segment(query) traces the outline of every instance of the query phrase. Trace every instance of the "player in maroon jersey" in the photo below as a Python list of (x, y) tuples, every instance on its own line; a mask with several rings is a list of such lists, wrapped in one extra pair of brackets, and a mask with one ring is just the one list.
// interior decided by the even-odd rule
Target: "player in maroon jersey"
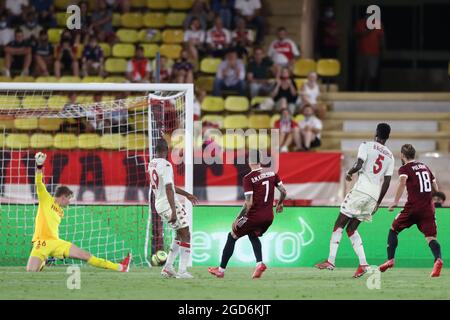
[(403, 230), (410, 227), (415, 224), (424, 235), (434, 256), (435, 260), (434, 267), (430, 276), (433, 277), (439, 277), (443, 264), (440, 246), (436, 239), (437, 235), (437, 228), (435, 220), (435, 211), (431, 195), (439, 190), (434, 176), (430, 169), (424, 164), (415, 160), (415, 148), (410, 144), (404, 144), (401, 149), (401, 160), (403, 165), (399, 169), (399, 182), (394, 202), (389, 208), (390, 212), (397, 206), (406, 186), (408, 195), (407, 201), (402, 211), (395, 219), (389, 232), (387, 249), (388, 261), (379, 267), (379, 271), (383, 272), (390, 268), (394, 267), (394, 260), (395, 252), (398, 242), (398, 234)]
[(267, 267), (262, 261), (262, 250), (259, 238), (265, 233), (272, 223), (274, 218), (273, 210), (274, 194), (275, 187), (279, 190), (281, 194), (276, 206), (276, 212), (279, 213), (283, 211), (283, 202), (286, 196), (286, 191), (278, 175), (272, 171), (266, 170), (261, 167), (259, 160), (252, 162), (251, 159), (249, 165), (252, 171), (243, 178), (243, 183), (245, 199), (245, 203), (239, 215), (232, 225), (232, 230), (228, 235), (227, 241), (223, 250), (220, 267), (207, 268), (209, 272), (219, 278), (224, 277), (224, 273), (229, 260), (233, 253), (236, 241), (247, 234), (252, 245), (256, 259), (257, 265), (252, 277), (259, 279)]

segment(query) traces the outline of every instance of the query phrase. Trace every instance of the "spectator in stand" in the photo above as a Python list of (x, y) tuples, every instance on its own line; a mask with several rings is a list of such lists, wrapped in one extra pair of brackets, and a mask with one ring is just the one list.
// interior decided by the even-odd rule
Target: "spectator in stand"
[(189, 54), (189, 58), (192, 63), (198, 64), (199, 58), (199, 54), (202, 54), (204, 51), (204, 44), (206, 35), (204, 30), (201, 29), (200, 19), (196, 18), (192, 18), (190, 25), (190, 28), (184, 32), (184, 42)]
[(35, 71), (36, 76), (49, 76), (50, 74), (49, 70), (53, 67), (54, 61), (54, 50), (52, 44), (49, 43), (48, 38), (47, 31), (41, 30), (37, 44), (34, 49)]
[(318, 98), (320, 94), (320, 88), (317, 82), (318, 77), (316, 72), (312, 72), (308, 74), (307, 81), (304, 82), (300, 90), (300, 93), (302, 105), (311, 105), (313, 108), (316, 114), (320, 119), (324, 119), (327, 110), (325, 105), (318, 102)]
[(287, 108), (293, 116), (296, 114), (298, 106), (298, 96), (297, 87), (289, 69), (285, 67), (281, 71), (279, 77), (276, 78), (276, 84), (274, 88), (271, 93), (271, 98), (268, 99), (269, 105), (268, 107), (264, 107), (263, 109), (272, 109), (275, 104), (277, 110), (281, 110)]
[(98, 43), (96, 37), (92, 36), (89, 41), (88, 45), (85, 46), (83, 52), (82, 56), (82, 60), (83, 76), (95, 75), (104, 76), (103, 68), (104, 64), (104, 59), (103, 50)]
[(242, 60), (238, 59), (238, 55), (235, 51), (231, 50), (226, 55), (225, 60), (221, 62), (218, 69), (214, 83), (213, 92), (214, 96), (222, 96), (222, 90), (234, 90), (238, 91), (239, 95), (245, 95), (245, 68)]
[(10, 28), (9, 29), (6, 12), (0, 15), (0, 56), (3, 56), (5, 47), (7, 44), (14, 40), (14, 30)]
[(439, 191), (433, 194), (433, 201), (435, 208), (442, 208), (444, 203), (446, 199), (446, 195), (443, 192)]
[(253, 30), (246, 28), (246, 24), (245, 20), (241, 19), (237, 23), (237, 28), (233, 31), (231, 35), (232, 41), (232, 47), (237, 51), (240, 58), (247, 58), (251, 47), (253, 47), (254, 41), (254, 34)]
[(40, 33), (43, 29), (38, 23), (38, 21), (36, 13), (30, 11), (26, 16), (26, 19), (25, 24), (21, 26), (21, 29), (24, 35), (24, 39), (28, 41), (33, 48), (36, 44), (39, 37)]
[(192, 83), (194, 82), (194, 78), (193, 71), (194, 67), (192, 63), (189, 62), (188, 58), (188, 54), (187, 50), (183, 50), (182, 49), (180, 58), (176, 61), (172, 67), (172, 71), (175, 84), (176, 83)]
[(212, 0), (211, 3), (211, 10), (214, 14), (216, 16), (220, 16), (223, 22), (225, 28), (230, 29), (232, 28), (233, 24), (233, 15), (235, 3), (235, 0)]
[(100, 42), (107, 42), (111, 44), (115, 41), (115, 33), (112, 24), (112, 18), (113, 12), (107, 6), (105, 0), (97, 0), (96, 5), (96, 10), (92, 13), (91, 20), (91, 26), (94, 34), (96, 35)]
[(294, 131), (298, 126), (296, 122), (292, 118), (292, 116), (288, 109), (281, 109), (281, 118), (275, 121), (274, 128), (280, 130), (279, 135), (280, 133), (279, 143), (280, 141), (280, 152), (288, 152), (291, 145), (294, 140)]
[(199, 121), (201, 117), (201, 105), (203, 101), (207, 94), (208, 93), (204, 90), (195, 90), (193, 113), (194, 115), (194, 121)]
[(253, 27), (257, 29), (256, 40), (256, 44), (261, 44), (263, 41), (265, 30), (264, 20), (260, 13), (261, 5), (261, 0), (235, 0), (235, 8), (240, 19), (244, 19), (248, 25)]
[(216, 17), (214, 23), (214, 27), (207, 32), (206, 44), (207, 44), (209, 54), (213, 55), (215, 57), (219, 57), (223, 58), (229, 47), (231, 43), (231, 35), (229, 30), (224, 28), (223, 27), (222, 21), (220, 17)]
[(356, 78), (356, 89), (360, 91), (368, 91), (377, 89), (377, 81), (379, 70), (380, 56), (384, 46), (384, 29), (380, 21), (380, 25), (381, 29), (368, 29), (366, 25), (368, 14), (357, 21), (354, 32), (357, 39)]
[(298, 126), (295, 130), (294, 137), (295, 142), (297, 151), (308, 151), (312, 148), (320, 147), (321, 143), (320, 137), (321, 139), (322, 122), (314, 114), (313, 108), (309, 105), (304, 105), (303, 110), (304, 120), (300, 121)]
[(336, 20), (333, 6), (329, 6), (324, 7), (323, 13), (319, 21), (319, 55), (323, 58), (336, 58), (339, 45), (339, 38), (338, 40), (339, 32), (337, 22)]
[(56, 19), (54, 13), (54, 8), (53, 4), (54, 0), (30, 0), (30, 4), (38, 14), (38, 19), (39, 25), (40, 25), (45, 29), (52, 28), (57, 26)]
[(88, 43), (90, 35), (94, 35), (93, 27), (91, 24), (91, 18), (87, 1), (81, 1), (78, 5), (80, 8), (80, 24), (81, 28), (78, 30), (73, 30), (79, 35), (80, 39), (80, 42), (86, 45)]
[(5, 49), (5, 75), (9, 77), (13, 74), (19, 73), (23, 76), (29, 76), (29, 70), (32, 60), (32, 49), (28, 42), (24, 38), (23, 32), (19, 29), (16, 29), (15, 34), (15, 39), (8, 44)]
[(63, 73), (70, 72), (74, 76), (79, 77), (79, 64), (77, 58), (78, 47), (77, 42), (73, 42), (73, 39), (70, 32), (64, 31), (61, 37), (61, 41), (56, 50), (56, 54), (55, 58), (54, 67), (55, 77), (60, 78)]
[(209, 8), (208, 2), (200, 0), (195, 0), (191, 9), (191, 10), (186, 17), (186, 18), (183, 24), (184, 25), (184, 29), (188, 29), (190, 25), (193, 18), (197, 18), (200, 22), (201, 28), (202, 30), (206, 30), (208, 26), (210, 9)]
[(127, 67), (127, 78), (130, 82), (137, 83), (146, 83), (150, 82), (151, 76), (151, 69), (150, 60), (144, 56), (144, 48), (141, 46), (137, 46), (135, 53), (135, 57), (129, 60)]
[(270, 93), (273, 85), (269, 79), (274, 76), (274, 68), (272, 60), (268, 57), (266, 57), (263, 48), (255, 48), (253, 56), (250, 60), (247, 66), (247, 81), (249, 85), (250, 95), (252, 98), (259, 95), (266, 95)]
[(268, 54), (272, 59), (277, 66), (278, 73), (281, 69), (281, 67), (289, 67), (292, 69), (295, 62), (295, 59), (299, 57), (300, 53), (296, 44), (291, 39), (287, 38), (287, 31), (285, 27), (280, 27), (277, 31), (277, 38), (279, 39), (273, 41), (270, 45), (269, 49)]
[(29, 1), (27, 0), (6, 0), (5, 2), (5, 6), (8, 11), (9, 9), (10, 15), (10, 22), (12, 26), (16, 27), (20, 25), (24, 22), (23, 15), (27, 10), (29, 6)]

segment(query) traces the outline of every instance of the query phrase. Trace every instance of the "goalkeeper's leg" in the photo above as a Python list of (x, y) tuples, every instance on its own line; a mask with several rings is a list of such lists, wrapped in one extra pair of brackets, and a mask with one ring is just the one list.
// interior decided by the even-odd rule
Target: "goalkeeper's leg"
[(72, 244), (69, 251), (69, 258), (79, 259), (87, 262), (89, 265), (100, 268), (113, 270), (121, 272), (127, 272), (131, 261), (131, 257), (130, 254), (119, 264), (104, 259), (98, 258), (86, 251), (81, 249), (76, 246)]

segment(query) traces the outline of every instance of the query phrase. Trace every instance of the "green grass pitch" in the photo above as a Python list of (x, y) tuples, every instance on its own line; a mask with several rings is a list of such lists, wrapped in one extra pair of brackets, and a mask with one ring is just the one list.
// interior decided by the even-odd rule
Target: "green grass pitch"
[(450, 299), (450, 271), (443, 269), (440, 278), (429, 278), (430, 269), (396, 268), (381, 274), (381, 288), (369, 290), (366, 285), (369, 275), (356, 279), (351, 278), (355, 269), (343, 268), (332, 271), (309, 268), (269, 268), (261, 279), (251, 280), (252, 268), (229, 268), (224, 279), (217, 279), (210, 275), (205, 267), (195, 267), (190, 269), (196, 279), (163, 279), (160, 275), (161, 268), (132, 268), (129, 273), (119, 273), (87, 267), (81, 267), (81, 289), (69, 290), (66, 283), (69, 276), (66, 272), (66, 267), (48, 267), (41, 273), (26, 273), (23, 267), (0, 267), (0, 299), (157, 299), (172, 300), (193, 299), (197, 300), (210, 299), (222, 300), (233, 299), (295, 299)]

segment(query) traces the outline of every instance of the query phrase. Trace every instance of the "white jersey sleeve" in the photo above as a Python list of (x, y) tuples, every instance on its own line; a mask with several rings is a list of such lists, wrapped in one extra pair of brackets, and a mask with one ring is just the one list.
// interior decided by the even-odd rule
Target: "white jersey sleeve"
[(359, 146), (357, 158), (362, 160), (365, 161), (367, 160), (367, 144), (368, 143), (364, 142)]
[(152, 189), (155, 195), (155, 207), (158, 213), (162, 212), (169, 209), (170, 205), (167, 198), (166, 191), (166, 185), (171, 184), (175, 194), (173, 169), (171, 163), (164, 159), (160, 158), (156, 158), (151, 161), (149, 165), (149, 169), (151, 184)]

